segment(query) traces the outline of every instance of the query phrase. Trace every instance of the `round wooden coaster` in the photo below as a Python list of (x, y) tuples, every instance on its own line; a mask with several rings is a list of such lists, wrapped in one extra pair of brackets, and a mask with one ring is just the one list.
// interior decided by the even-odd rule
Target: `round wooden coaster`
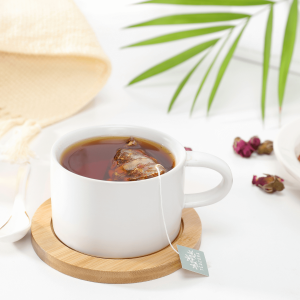
[[(38, 256), (47, 264), (51, 267), (67, 275), (81, 279), (95, 282), (108, 283), (130, 283), (141, 282), (159, 278), (170, 274), (181, 268), (179, 256), (169, 246), (159, 251), (149, 255), (141, 257), (125, 259), (109, 259), (90, 256), (76, 251), (63, 244), (56, 236), (52, 228), (51, 215), (51, 200), (49, 199), (40, 206), (33, 217), (31, 226), (32, 242), (33, 247)], [(176, 244), (196, 249), (199, 249), (200, 245), (202, 228), (200, 218), (194, 209), (183, 209), (181, 227), (178, 237), (172, 243), (176, 249)]]

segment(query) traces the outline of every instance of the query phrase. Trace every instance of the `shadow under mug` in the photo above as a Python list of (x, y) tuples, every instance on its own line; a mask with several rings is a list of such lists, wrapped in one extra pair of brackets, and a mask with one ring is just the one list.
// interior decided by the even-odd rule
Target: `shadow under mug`
[[(175, 158), (175, 167), (161, 176), (163, 209), (167, 229), (171, 242), (175, 239), (180, 229), (182, 208), (198, 207), (213, 204), (226, 196), (232, 187), (232, 176), (229, 166), (222, 160), (209, 154), (191, 151), (187, 152), (181, 144), (170, 136), (159, 131), (138, 126), (107, 125), (88, 127), (72, 131), (60, 137), (52, 147), (51, 156), (51, 195), (53, 228), (58, 238), (68, 246), (80, 252), (90, 255), (108, 258), (128, 258), (146, 255), (160, 250), (168, 245), (168, 241), (163, 224), (160, 202), (159, 177), (138, 181), (122, 182), (98, 180), (81, 176), (71, 172), (63, 167), (60, 163), (61, 155), (67, 147), (79, 141), (89, 138), (107, 136), (132, 136), (147, 139), (163, 145), (171, 151)], [(220, 173), (223, 178), (219, 185), (209, 191), (193, 194), (184, 194), (184, 169), (189, 166), (210, 168)]]

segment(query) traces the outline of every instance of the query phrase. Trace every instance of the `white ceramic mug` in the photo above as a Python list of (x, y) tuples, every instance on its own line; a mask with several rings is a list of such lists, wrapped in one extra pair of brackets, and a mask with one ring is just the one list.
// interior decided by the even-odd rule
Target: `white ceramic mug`
[[(84, 128), (67, 133), (58, 139), (53, 146), (51, 153), (51, 195), (53, 228), (59, 239), (68, 246), (80, 252), (95, 256), (110, 258), (126, 258), (146, 255), (166, 247), (168, 243), (162, 219), (162, 213), (160, 205), (159, 182), (159, 177), (138, 181), (122, 182), (98, 180), (80, 176), (65, 169), (60, 163), (60, 159), (63, 152), (68, 146), (85, 139), (101, 136), (128, 136), (139, 137), (154, 141), (167, 147), (173, 154), (175, 158), (175, 167), (161, 176), (163, 208), (167, 230), (172, 241), (177, 237), (180, 228), (182, 209), (186, 208), (203, 206), (215, 203), (227, 195), (232, 185), (232, 175), (229, 167), (224, 161), (212, 155), (198, 152), (186, 151), (180, 143), (168, 135), (152, 129), (135, 126), (108, 125)], [(184, 169), (189, 166), (210, 168), (220, 173), (223, 178), (220, 184), (211, 190), (194, 194), (184, 194)]]

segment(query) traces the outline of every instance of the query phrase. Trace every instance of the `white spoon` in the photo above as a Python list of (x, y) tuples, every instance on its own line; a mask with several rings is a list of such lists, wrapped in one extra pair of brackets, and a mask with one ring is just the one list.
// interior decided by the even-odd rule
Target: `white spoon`
[(23, 238), (27, 233), (31, 225), (31, 221), (25, 210), (25, 197), (26, 185), (30, 170), (30, 164), (26, 164), (22, 179), (20, 180), (18, 192), (15, 198), (12, 214), (8, 221), (0, 228), (0, 242), (15, 242)]

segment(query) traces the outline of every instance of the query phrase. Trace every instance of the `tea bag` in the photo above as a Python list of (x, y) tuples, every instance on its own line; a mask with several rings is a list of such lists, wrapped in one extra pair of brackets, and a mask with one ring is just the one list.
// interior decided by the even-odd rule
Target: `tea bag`
[(160, 175), (166, 173), (166, 169), (161, 165), (158, 162), (155, 158), (151, 157), (145, 153), (145, 151), (141, 149), (137, 149), (138, 143), (135, 139), (131, 137), (123, 148), (118, 149), (113, 161), (111, 168), (108, 172), (111, 181), (134, 181), (146, 179), (158, 176), (157, 165)]

